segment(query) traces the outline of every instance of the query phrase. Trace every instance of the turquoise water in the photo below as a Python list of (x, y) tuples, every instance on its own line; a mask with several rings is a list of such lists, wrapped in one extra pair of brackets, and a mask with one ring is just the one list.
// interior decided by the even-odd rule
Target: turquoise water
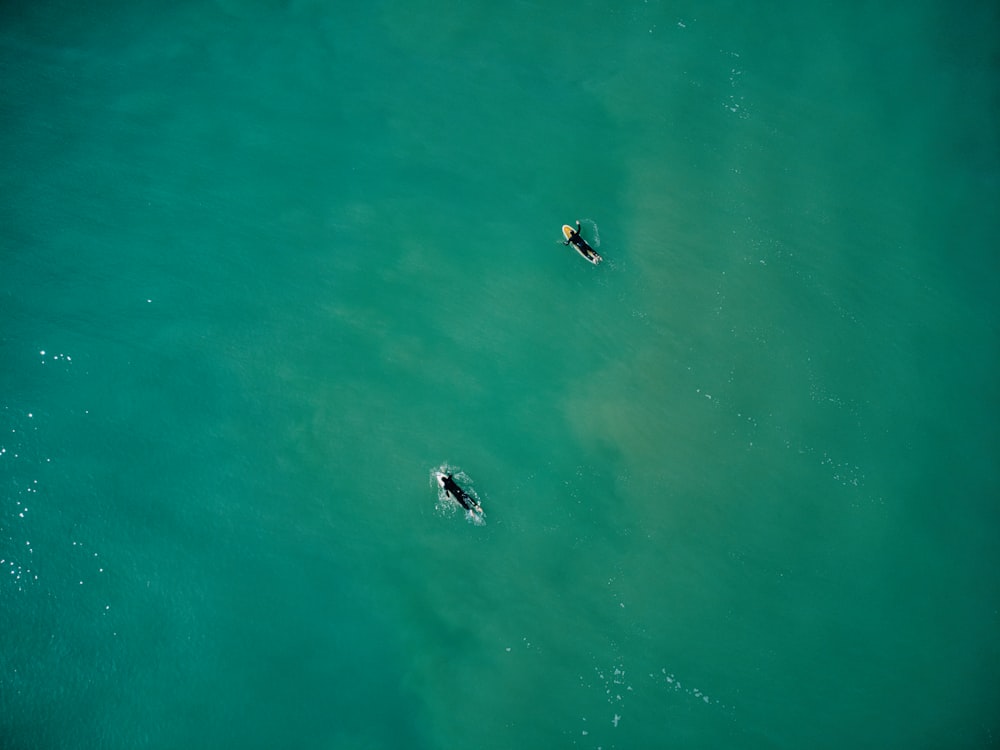
[[(1000, 745), (999, 377), (1000, 13), (994, 3), (919, 5), (587, 3), (376, 3), (347, 11), (322, 2), (108, 3), (38, 2), (0, 9), (0, 747), (9, 748), (694, 748), (987, 747)], [(451, 466), (483, 501), (486, 523), (476, 524), (438, 498), (431, 472)], [(594, 268), (560, 244), (560, 225), (578, 219), (606, 261)]]

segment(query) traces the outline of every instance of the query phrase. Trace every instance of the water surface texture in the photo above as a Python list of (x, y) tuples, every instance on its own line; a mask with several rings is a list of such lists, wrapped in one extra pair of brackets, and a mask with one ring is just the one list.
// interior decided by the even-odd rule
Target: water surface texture
[[(7, 748), (484, 748), (981, 748), (1000, 744), (1000, 427), (1000, 136), (1000, 10), (994, 2), (922, 3), (543, 3), (118, 2), (40, 1), (0, 8), (0, 747)], [(432, 472), (453, 470), (484, 506), (479, 524), (439, 496)], [(561, 244), (560, 225), (577, 221), (606, 261), (595, 268)]]

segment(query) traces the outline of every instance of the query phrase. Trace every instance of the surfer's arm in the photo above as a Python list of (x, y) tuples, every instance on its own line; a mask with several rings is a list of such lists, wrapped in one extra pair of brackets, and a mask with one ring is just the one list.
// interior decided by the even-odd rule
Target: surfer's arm
[(575, 239), (580, 237), (580, 230), (581, 226), (579, 221), (577, 219), (576, 224), (576, 230), (574, 231), (571, 230), (571, 235), (563, 244), (568, 246), (573, 243)]

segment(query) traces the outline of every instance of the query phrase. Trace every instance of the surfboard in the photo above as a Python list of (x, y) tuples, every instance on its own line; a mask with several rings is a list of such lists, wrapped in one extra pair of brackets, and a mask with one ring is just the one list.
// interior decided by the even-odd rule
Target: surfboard
[(482, 516), (484, 512), (478, 498), (462, 487), (455, 481), (452, 474), (446, 474), (441, 471), (435, 471), (434, 476), (440, 489), (444, 492), (444, 496), (451, 499), (460, 505), (471, 514), (476, 513)]
[(601, 262), (602, 258), (581, 236), (577, 235), (579, 244), (570, 240), (576, 232), (573, 226), (563, 224), (562, 231), (566, 240), (570, 242), (570, 246), (574, 248), (583, 258), (595, 265)]

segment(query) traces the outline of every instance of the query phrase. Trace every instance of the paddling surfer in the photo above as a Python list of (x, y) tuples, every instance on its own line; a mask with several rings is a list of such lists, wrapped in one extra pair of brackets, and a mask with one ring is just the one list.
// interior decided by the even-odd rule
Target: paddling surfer
[(435, 476), (439, 486), (445, 491), (446, 495), (452, 498), (458, 502), (468, 511), (482, 514), (483, 511), (479, 503), (454, 481), (452, 473), (446, 474), (436, 471)]
[(566, 246), (572, 245), (581, 255), (591, 262), (596, 264), (601, 260), (601, 256), (583, 239), (580, 233), (581, 227), (581, 222), (577, 220), (575, 230), (570, 229), (570, 234), (563, 243)]

